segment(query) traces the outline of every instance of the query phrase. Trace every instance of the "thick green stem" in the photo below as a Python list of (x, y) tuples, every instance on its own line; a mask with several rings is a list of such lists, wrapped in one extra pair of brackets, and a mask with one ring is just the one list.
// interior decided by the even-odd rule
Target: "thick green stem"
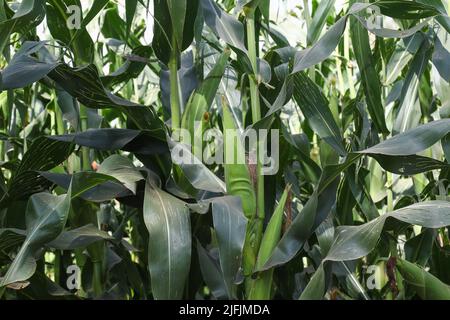
[(172, 126), (172, 130), (179, 130), (181, 123), (181, 101), (179, 91), (178, 68), (180, 51), (179, 53), (177, 42), (174, 35), (172, 37), (172, 49), (170, 58), (169, 62), (170, 82), (170, 100), (171, 108)]
[[(264, 176), (262, 173), (262, 163), (259, 157), (259, 149), (264, 145), (263, 141), (258, 141), (257, 160), (257, 207), (257, 216), (249, 224), (247, 231), (247, 235), (246, 244), (244, 250), (244, 268), (253, 270), (256, 260), (263, 234), (263, 222), (265, 217)], [(261, 109), (258, 85), (259, 87), (258, 53), (258, 46), (257, 35), (255, 25), (255, 14), (254, 10), (246, 11), (247, 17), (247, 42), (249, 57), (252, 67), (254, 75), (249, 77), (252, 118), (254, 124), (261, 120)], [(253, 290), (255, 283), (251, 278), (247, 278), (246, 285), (247, 298)]]
[(270, 300), (271, 298), (271, 290), (273, 283), (273, 277), (274, 269), (272, 269), (261, 273), (258, 277), (260, 277), (255, 282), (249, 296), (249, 300)]
[[(254, 11), (248, 13), (247, 18), (247, 35), (249, 56), (255, 76), (250, 78), (250, 86), (252, 117), (254, 124), (261, 120), (261, 109), (258, 84), (258, 75), (259, 73), (257, 59), (258, 55), (257, 38), (255, 24), (255, 18)], [(257, 200), (258, 218), (264, 219), (265, 215), (264, 194), (264, 177), (262, 174), (262, 164), (258, 154), (257, 179)], [(263, 145), (263, 144), (260, 140), (260, 144)]]
[[(102, 264), (101, 260), (99, 261), (93, 261), (93, 273), (92, 284), (94, 293), (97, 298), (103, 293), (102, 276), (103, 273), (102, 268)], [(89, 148), (83, 146), (82, 151), (81, 168), (85, 171), (89, 171), (91, 168), (89, 153)], [(87, 107), (80, 105), (80, 121), (82, 133), (83, 132), (87, 131), (88, 127), (88, 120)]]
[[(84, 132), (88, 130), (88, 118), (87, 109), (84, 105), (80, 105), (80, 117), (81, 131)], [(89, 152), (89, 148), (83, 146), (82, 151), (82, 169), (85, 170), (90, 170), (91, 167), (90, 162)]]
[(252, 13), (247, 16), (247, 31), (248, 49), (250, 61), (252, 66), (255, 77), (254, 78), (250, 77), (250, 85), (251, 103), (253, 122), (254, 123), (258, 122), (261, 118), (261, 112), (259, 95), (258, 84), (258, 66), (257, 59), (258, 55), (257, 51), (256, 32), (255, 26), (254, 13)]
[[(95, 296), (99, 297), (103, 292), (103, 286), (102, 282), (103, 277), (102, 262), (101, 260), (97, 261), (93, 261), (93, 289)], [(83, 146), (82, 153), (82, 169), (86, 171), (91, 169), (91, 166), (89, 156), (89, 148)], [(80, 106), (80, 111), (81, 127), (83, 132), (88, 129), (87, 120), (87, 108), (84, 106)]]
[(100, 261), (97, 261), (93, 262), (93, 290), (96, 297), (102, 296), (103, 292), (103, 286), (102, 281), (103, 269), (102, 262)]

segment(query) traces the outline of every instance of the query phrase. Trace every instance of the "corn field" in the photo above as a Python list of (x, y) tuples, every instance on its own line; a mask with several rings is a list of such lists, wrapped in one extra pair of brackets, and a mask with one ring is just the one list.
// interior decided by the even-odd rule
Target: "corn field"
[(0, 300), (437, 300), (450, 300), (450, 1), (444, 0), (95, 0), (0, 0)]

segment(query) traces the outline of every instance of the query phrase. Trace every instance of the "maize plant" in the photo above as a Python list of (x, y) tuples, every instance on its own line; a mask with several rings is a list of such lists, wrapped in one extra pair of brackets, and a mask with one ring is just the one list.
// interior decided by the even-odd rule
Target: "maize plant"
[(0, 0), (0, 300), (56, 299), (186, 300), (360, 300), (450, 299), (450, 2), (446, 0), (146, 0)]

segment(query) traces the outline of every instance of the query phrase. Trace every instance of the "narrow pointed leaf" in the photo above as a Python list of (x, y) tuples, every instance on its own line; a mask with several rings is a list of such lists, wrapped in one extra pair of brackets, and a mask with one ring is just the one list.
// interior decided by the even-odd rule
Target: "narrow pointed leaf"
[(329, 103), (320, 90), (304, 73), (298, 73), (294, 75), (294, 98), (313, 130), (324, 140), (333, 147), (333, 149), (341, 155), (345, 155), (346, 153), (343, 143), (343, 138), (339, 128), (336, 123), (329, 107)]

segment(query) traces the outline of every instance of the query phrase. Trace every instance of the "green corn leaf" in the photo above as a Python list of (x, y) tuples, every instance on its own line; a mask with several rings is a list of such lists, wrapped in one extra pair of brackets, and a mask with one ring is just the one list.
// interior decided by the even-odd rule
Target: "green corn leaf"
[(188, 0), (167, 0), (167, 5), (169, 13), (171, 18), (172, 24), (172, 29), (179, 47), (183, 44), (183, 40), (184, 28), (186, 17), (187, 6)]
[(146, 186), (144, 202), (144, 218), (145, 224), (149, 233), (149, 248), (148, 265), (151, 278), (152, 293), (155, 299), (162, 300), (182, 298), (186, 280), (189, 273), (191, 256), (191, 235), (189, 210), (186, 204), (155, 186), (151, 182), (147, 182)]
[(267, 261), (272, 253), (276, 245), (280, 238), (282, 229), (282, 225), (286, 203), (287, 202), (291, 187), (289, 185), (285, 190), (270, 220), (263, 237), (260, 248), (258, 256), (257, 265), (257, 269), (261, 268)]
[(115, 151), (122, 150), (138, 154), (145, 155), (163, 154), (169, 152), (168, 146), (160, 140), (158, 134), (155, 138), (154, 132), (148, 131), (143, 131), (127, 129), (93, 129), (83, 132), (58, 136), (49, 136), (48, 139), (69, 143), (73, 143), (78, 145), (87, 147), (101, 151)]
[(218, 299), (225, 300), (228, 296), (227, 290), (219, 264), (212, 254), (202, 247), (202, 245), (197, 241), (196, 247), (199, 259), (200, 266), (203, 277), (205, 281), (212, 293), (214, 297)]
[[(349, 10), (347, 14), (336, 22), (315, 44), (308, 48), (297, 53), (296, 56), (292, 73), (300, 72), (305, 70), (324, 61), (333, 53), (340, 42), (346, 27), (348, 19), (353, 15), (360, 22), (362, 26), (372, 33), (380, 37), (389, 38), (408, 38), (428, 25), (428, 21), (425, 21), (410, 28), (402, 31), (383, 28), (374, 28), (370, 27), (366, 20), (359, 15), (372, 6), (372, 4), (360, 3), (354, 3)], [(411, 16), (415, 18), (436, 16), (441, 13), (433, 7), (416, 3), (413, 1), (378, 1), (376, 6), (381, 8), (381, 13), (390, 16), (394, 15), (405, 16)], [(410, 12), (405, 15), (404, 12)]]
[(172, 41), (172, 36), (174, 36), (177, 42), (177, 49), (182, 52), (190, 46), (194, 37), (194, 29), (198, 5), (198, 0), (156, 0), (154, 3), (154, 15), (155, 19), (154, 32), (154, 36), (152, 46), (158, 59), (167, 65), (170, 57), (170, 52), (174, 49)]
[(367, 103), (370, 115), (380, 133), (387, 134), (389, 133), (386, 125), (384, 108), (381, 97), (381, 85), (379, 77), (375, 67), (375, 61), (370, 46), (368, 32), (355, 20), (351, 27), (351, 35), (353, 47), (358, 65), (360, 70), (361, 78), (361, 84), (364, 90)]
[(342, 155), (346, 154), (345, 148), (343, 144), (343, 138), (339, 128), (334, 119), (330, 109), (328, 102), (318, 87), (303, 73), (298, 73), (294, 75), (294, 98), (313, 130), (323, 139), (332, 146), (335, 151)]
[[(199, 136), (202, 136), (208, 121), (209, 121), (209, 114), (210, 108), (217, 94), (218, 89), (223, 76), (231, 53), (229, 49), (226, 49), (224, 53), (220, 56), (215, 65), (198, 89), (193, 93), (186, 107), (182, 121), (182, 127), (190, 132), (192, 139)], [(201, 123), (200, 127), (195, 128), (197, 123)], [(194, 143), (192, 143), (193, 147)]]
[(431, 54), (429, 41), (425, 40), (418, 51), (411, 63), (411, 66), (404, 82), (400, 100), (400, 106), (394, 126), (394, 133), (400, 133), (416, 127), (420, 123), (421, 113), (419, 99), (419, 85), (420, 79), (427, 67)]
[(101, 163), (100, 167), (97, 171), (98, 173), (110, 176), (116, 179), (122, 183), (126, 187), (136, 195), (137, 188), (136, 183), (144, 179), (144, 177), (136, 168), (131, 160), (125, 157), (118, 155), (112, 155), (106, 159)]
[(47, 10), (48, 26), (53, 38), (58, 40), (71, 48), (74, 54), (75, 59), (78, 64), (91, 63), (93, 60), (93, 54), (94, 44), (88, 32), (84, 29), (73, 29), (67, 25), (70, 17), (68, 7), (75, 6), (81, 9), (81, 4), (79, 0), (68, 0), (64, 1), (50, 0), (47, 3)]
[(426, 300), (450, 300), (450, 287), (442, 282), (437, 278), (418, 266), (405, 260), (397, 259), (396, 262), (396, 266), (399, 271), (404, 279), (417, 293), (421, 299)]
[(321, 264), (316, 271), (312, 277), (310, 281), (303, 292), (299, 298), (299, 300), (322, 300), (326, 289), (326, 275), (324, 270), (324, 266)]
[[(305, 242), (320, 224), (325, 220), (336, 200), (337, 185), (335, 176), (328, 186), (319, 192), (318, 188), (313, 193), (299, 214), (298, 214), (273, 251), (270, 257), (263, 267), (258, 269), (257, 271), (263, 271), (268, 270), (276, 266), (284, 264), (290, 261), (298, 252), (303, 246)], [(325, 174), (324, 176), (320, 179), (325, 179)]]
[[(212, 0), (199, 0), (202, 7), (205, 19), (205, 22), (219, 38), (226, 42), (240, 57), (240, 61), (248, 74), (255, 75), (255, 71), (249, 58), (249, 54), (245, 45), (245, 39), (244, 26), (241, 22), (231, 15), (225, 12)], [(271, 79), (271, 69), (266, 60), (261, 59), (257, 59), (259, 75), (255, 79), (261, 79), (262, 82), (269, 83)]]
[(86, 226), (63, 232), (55, 239), (46, 245), (48, 247), (60, 250), (72, 250), (86, 247), (100, 241), (107, 240), (111, 241), (115, 239), (106, 232), (99, 230), (97, 226), (91, 225), (86, 225)]
[(176, 156), (181, 158), (181, 160), (186, 159), (189, 161), (174, 161), (181, 169), (184, 175), (191, 185), (197, 189), (217, 193), (226, 193), (227, 189), (226, 184), (219, 178), (202, 162), (194, 155), (191, 152), (191, 148), (182, 143), (178, 143), (169, 138), (168, 137), (168, 142), (172, 157)]
[(432, 229), (427, 229), (417, 236), (412, 238), (405, 243), (405, 256), (408, 261), (416, 263), (421, 266), (426, 266), (426, 265), (432, 254), (432, 249), (434, 241), (436, 237), (436, 231)]
[(12, 33), (17, 32), (23, 32), (27, 30), (33, 26), (37, 26), (44, 18), (46, 13), (45, 6), (46, 1), (42, 0), (23, 0), (18, 9), (11, 18), (4, 21), (0, 22), (0, 52), (3, 52), (4, 48), (10, 41), (9, 37)]
[(126, 4), (126, 33), (127, 37), (129, 37), (133, 22), (136, 13), (138, 2), (138, 0), (129, 0), (131, 1), (126, 1), (125, 6)]
[(247, 220), (243, 214), (241, 207), (242, 205), (239, 197), (224, 197), (215, 199), (212, 203), (213, 222), (216, 233), (220, 260), (220, 264), (227, 291), (227, 295), (229, 299), (237, 299), (237, 289), (236, 282), (239, 270), (241, 266), (242, 258), (242, 253), (246, 234)]
[[(400, 19), (416, 19), (425, 18), (437, 15), (441, 13), (437, 7), (438, 0), (426, 1), (410, 1), (406, 2), (401, 0), (394, 1), (381, 1), (376, 4), (381, 9), (381, 13), (384, 15)], [(430, 2), (435, 2), (431, 5)], [(442, 2), (439, 6), (442, 7)]]
[(73, 144), (64, 142), (54, 141), (45, 137), (39, 137), (33, 142), (17, 168), (14, 175), (10, 181), (8, 187), (8, 192), (5, 194), (0, 202), (0, 207), (6, 206), (12, 201), (25, 198), (35, 193), (43, 192), (49, 186), (47, 181), (39, 175), (38, 171), (44, 171), (52, 169), (67, 159), (74, 149)]
[(318, 7), (313, 17), (308, 29), (307, 40), (308, 44), (312, 44), (316, 42), (319, 38), (327, 19), (335, 4), (335, 0), (327, 0), (319, 2)]
[(351, 226), (339, 227), (334, 242), (322, 263), (329, 261), (352, 261), (363, 257), (369, 254), (374, 249), (380, 238), (381, 234), (385, 227), (387, 220), (395, 219), (408, 224), (417, 225), (427, 228), (437, 229), (450, 225), (450, 203), (443, 201), (430, 201), (416, 204), (398, 210), (388, 214), (383, 215), (378, 218), (360, 226)]
[[(265, 0), (153, 0), (107, 1), (55, 0), (0, 0), (0, 300), (78, 299), (137, 300), (313, 299), (354, 300), (449, 299), (449, 248), (450, 99), (450, 31), (449, 2), (440, 0), (385, 0), (339, 3), (334, 0), (275, 1)], [(260, 166), (279, 169), (274, 175), (261, 177)], [(256, 151), (267, 151), (263, 163), (255, 165)], [(175, 312), (186, 315), (194, 308), (183, 308)], [(268, 141), (260, 141), (267, 131)]]
[(7, 228), (5, 229), (0, 229), (0, 263), (5, 265), (11, 262), (11, 257), (13, 252), (22, 244), (26, 237), (26, 231), (18, 229)]
[(417, 154), (431, 147), (432, 146), (444, 137), (450, 132), (450, 119), (443, 119), (426, 124), (398, 135), (375, 146), (367, 149), (359, 153), (368, 154), (380, 154), (394, 156), (412, 155)]
[(55, 196), (45, 193), (33, 195), (29, 201), (26, 212), (26, 217), (27, 235), (21, 248), (5, 275), (0, 281), (0, 288), (14, 283), (28, 280), (34, 273), (36, 269), (36, 264), (35, 255), (42, 246), (52, 241), (59, 236), (65, 226), (69, 213), (71, 201), (71, 194), (70, 189), (67, 194), (60, 196)]
[(125, 187), (116, 179), (110, 176), (93, 172), (80, 172), (73, 175), (65, 174), (60, 174), (48, 172), (39, 172), (39, 176), (60, 187), (66, 190), (70, 187), (72, 179), (75, 183), (74, 184), (76, 193), (74, 193), (74, 198), (78, 197), (84, 200), (96, 203), (101, 203), (123, 197), (131, 196), (133, 195), (132, 191)]
[[(281, 236), (285, 206), (287, 202), (290, 191), (290, 187), (287, 187), (282, 196), (267, 226), (262, 239), (258, 255), (256, 266), (257, 270), (261, 269), (270, 257), (278, 242)], [(263, 300), (267, 300), (271, 298), (271, 292), (273, 281), (273, 269), (258, 274), (250, 295), (250, 299)]]
[(386, 67), (386, 75), (385, 84), (389, 85), (393, 83), (400, 77), (402, 72), (411, 60), (414, 54), (416, 54), (421, 45), (424, 40), (424, 36), (423, 33), (417, 33), (409, 38), (403, 39), (397, 46), (388, 63)]
[[(110, 1), (106, 0), (96, 0), (98, 1), (94, 1), (92, 6), (86, 15), (83, 19), (81, 27), (83, 27), (79, 30), (81, 30), (85, 29), (88, 24), (94, 20), (94, 19), (108, 3)], [(79, 32), (77, 29), (77, 33)]]
[(122, 66), (112, 73), (106, 76), (102, 76), (101, 79), (102, 83), (107, 87), (116, 85), (120, 83), (124, 83), (132, 79), (136, 79), (143, 71), (147, 65), (148, 60), (153, 52), (152, 48), (149, 46), (138, 46), (132, 50), (131, 54), (126, 57), (126, 61)]
[(256, 271), (263, 271), (290, 261), (302, 247), (309, 236), (325, 219), (334, 204), (336, 195), (336, 179), (347, 169), (364, 155), (380, 155), (398, 156), (415, 154), (427, 149), (446, 136), (450, 129), (449, 125), (450, 121), (447, 119), (429, 123), (403, 134), (398, 135), (373, 147), (355, 154), (350, 154), (345, 162), (339, 165), (331, 165), (324, 168), (321, 178), (316, 188), (316, 190), (305, 205), (302, 211), (294, 220), (291, 226), (284, 235), (278, 244), (268, 262), (261, 268)]
[(35, 54), (41, 50), (44, 46), (46, 42), (25, 42), (21, 48), (11, 60), (7, 67), (2, 72), (2, 90), (7, 90), (25, 87), (44, 78), (52, 70), (57, 67), (58, 63), (51, 63), (41, 62), (30, 55)]

